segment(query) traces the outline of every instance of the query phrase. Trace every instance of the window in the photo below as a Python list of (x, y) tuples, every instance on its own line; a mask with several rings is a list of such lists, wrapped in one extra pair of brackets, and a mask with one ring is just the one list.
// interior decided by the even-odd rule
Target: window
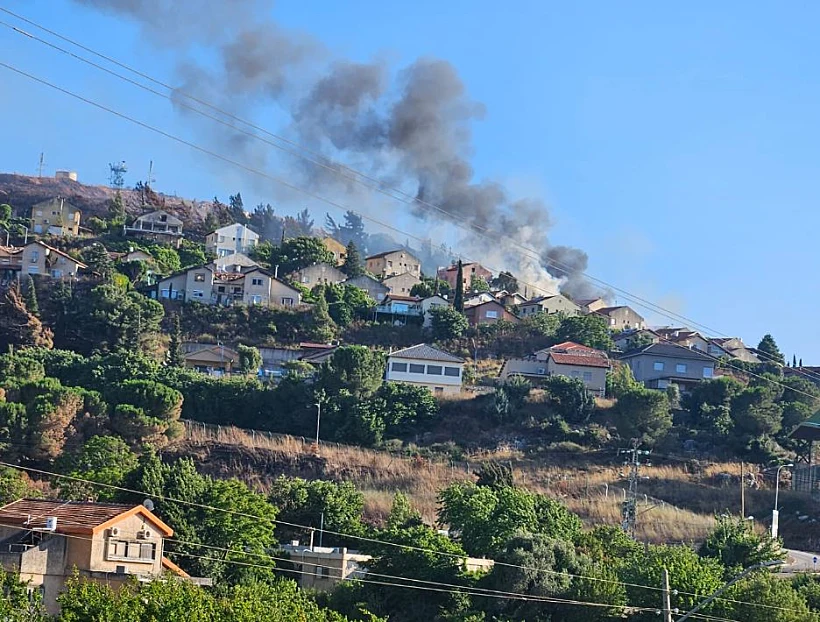
[(156, 559), (157, 551), (157, 544), (153, 542), (146, 542), (118, 540), (108, 539), (107, 558), (110, 560), (122, 560), (142, 562), (152, 562)]
[(580, 376), (580, 372), (577, 370), (572, 370), (571, 372), (571, 376), (574, 378), (579, 378)]
[(407, 371), (407, 363), (403, 363), (393, 362), (391, 366), (392, 371), (395, 372), (399, 372), (406, 373)]
[(434, 391), (436, 395), (440, 395), (444, 393), (444, 388), (442, 387), (436, 387), (435, 386)]
[(255, 286), (261, 286), (262, 284), (262, 279), (260, 278), (253, 278), (252, 281), (252, 285)]
[(203, 273), (196, 273), (194, 278), (195, 282), (204, 282), (205, 278), (205, 274)]
[(284, 306), (293, 306), (294, 303), (294, 299), (289, 297), (284, 297), (281, 299), (283, 307)]
[(657, 383), (657, 388), (660, 389), (667, 389), (669, 385), (668, 381), (664, 379), (659, 379)]
[(676, 364), (676, 372), (679, 373), (686, 373), (687, 371), (687, 364)]
[(242, 292), (242, 288), (238, 286), (234, 286), (236, 287), (233, 287), (233, 293), (236, 294), (241, 294)]
[(592, 380), (592, 372), (585, 372), (587, 371), (583, 372), (583, 380), (586, 382), (591, 382)]
[(51, 276), (54, 278), (61, 278), (63, 275), (63, 271), (58, 269), (53, 269), (51, 272)]
[(32, 265), (28, 267), (28, 273), (31, 274), (38, 274), (39, 272), (39, 267), (36, 265)]
[(485, 317), (489, 319), (497, 319), (498, 317), (498, 311), (494, 310), (489, 310), (485, 312)]
[(251, 304), (257, 305), (262, 303), (262, 296), (258, 295), (254, 295), (252, 296), (251, 297)]
[(428, 365), (427, 368), (427, 374), (430, 375), (442, 375), (442, 370), (443, 372), (442, 366), (434, 365)]
[(204, 296), (203, 291), (201, 290), (193, 290), (192, 293), (192, 297), (195, 298), (203, 298)]
[(217, 289), (218, 293), (224, 293), (225, 291), (225, 286), (218, 286)]
[(37, 263), (39, 260), (39, 251), (35, 250), (31, 252), (31, 257), (30, 262), (33, 263)]
[(460, 375), (460, 369), (455, 367), (445, 367), (444, 370), (444, 374), (445, 376), (454, 377), (459, 377)]
[(711, 367), (704, 367), (703, 370), (703, 378), (712, 378), (713, 376), (713, 368)]
[(653, 369), (656, 371), (663, 371), (665, 367), (664, 362), (660, 361), (655, 361), (653, 364)]
[(411, 373), (424, 374), (425, 372), (425, 367), (424, 365), (416, 364), (409, 364), (409, 372)]

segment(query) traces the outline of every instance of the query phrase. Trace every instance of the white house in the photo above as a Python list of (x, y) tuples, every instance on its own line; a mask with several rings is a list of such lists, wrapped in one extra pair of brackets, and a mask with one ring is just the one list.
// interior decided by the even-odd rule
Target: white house
[(450, 302), (438, 295), (434, 295), (422, 300), (420, 304), (424, 319), (423, 326), (426, 328), (432, 326), (432, 316), (430, 312), (431, 309), (439, 307), (448, 307)]
[(222, 257), (236, 253), (248, 255), (258, 245), (259, 235), (244, 225), (238, 223), (234, 223), (217, 229), (206, 235), (205, 240), (205, 244), (206, 252), (214, 254), (218, 257)]
[(460, 393), (462, 385), (464, 360), (460, 358), (426, 344), (421, 344), (390, 353), (387, 360), (386, 381), (399, 382), (427, 387), (436, 395)]

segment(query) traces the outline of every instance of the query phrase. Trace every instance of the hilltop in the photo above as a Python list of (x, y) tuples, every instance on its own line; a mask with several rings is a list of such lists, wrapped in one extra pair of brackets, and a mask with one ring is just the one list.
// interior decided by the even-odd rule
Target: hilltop
[[(15, 174), (0, 173), (0, 202), (9, 203), (14, 208), (16, 216), (27, 217), (33, 204), (60, 196), (82, 211), (84, 221), (93, 216), (106, 217), (110, 202), (114, 199), (117, 190), (108, 186), (85, 184), (65, 178), (27, 176)], [(145, 191), (123, 188), (121, 193), (126, 211), (129, 215), (138, 215), (149, 209), (163, 209), (180, 218), (188, 225), (194, 228), (203, 221), (212, 202), (187, 199), (156, 192), (150, 189)]]

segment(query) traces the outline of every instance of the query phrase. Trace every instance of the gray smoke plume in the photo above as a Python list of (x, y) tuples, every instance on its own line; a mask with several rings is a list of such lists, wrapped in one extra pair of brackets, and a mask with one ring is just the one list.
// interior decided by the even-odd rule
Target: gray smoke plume
[[(194, 0), (74, 0), (79, 4), (136, 19), (149, 39), (179, 52), (177, 71), (182, 91), (216, 104), (236, 114), (272, 108), (280, 120), (284, 114), (287, 132), (297, 141), (324, 155), (364, 171), (416, 198), (411, 213), (429, 226), (453, 222), (472, 231), (459, 243), (472, 249), (471, 254), (495, 268), (508, 269), (547, 292), (559, 289), (574, 297), (592, 296), (594, 289), (583, 278), (588, 256), (581, 250), (549, 244), (550, 215), (546, 204), (538, 198), (514, 199), (503, 185), (493, 180), (477, 180), (471, 161), (473, 154), (472, 123), (484, 116), (484, 106), (470, 99), (456, 69), (446, 61), (423, 57), (398, 72), (383, 62), (361, 63), (333, 58), (320, 42), (305, 34), (284, 29), (272, 19), (272, 0), (222, 0), (207, 3), (207, 7)], [(362, 198), (363, 188), (339, 177), (334, 169), (288, 161), (294, 176), (313, 190), (335, 198)], [(254, 163), (271, 164), (269, 151), (252, 139), (209, 125), (202, 125), (222, 146)], [(208, 48), (220, 60), (216, 66), (198, 64), (188, 50), (193, 45)]]

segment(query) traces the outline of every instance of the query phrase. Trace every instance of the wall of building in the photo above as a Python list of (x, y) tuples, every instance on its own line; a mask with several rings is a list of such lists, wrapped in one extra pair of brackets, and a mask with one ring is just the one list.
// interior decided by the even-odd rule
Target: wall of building
[[(462, 384), (463, 363), (448, 363), (404, 358), (390, 356), (388, 360), (388, 365), (385, 380), (426, 386), (435, 392), (439, 387), (443, 393), (460, 392)], [(444, 368), (458, 369), (458, 376), (447, 376), (444, 372)], [(407, 365), (407, 371), (399, 371), (394, 368), (394, 364)], [(411, 372), (417, 365), (424, 368), (424, 373)], [(435, 368), (441, 368), (441, 374), (428, 373), (435, 370)]]
[(384, 279), (382, 283), (389, 289), (389, 293), (399, 295), (409, 296), (413, 286), (420, 283), (420, 278), (412, 273), (406, 273), (389, 277)]
[(547, 361), (548, 372), (552, 375), (558, 375), (580, 379), (589, 390), (601, 395), (605, 392), (607, 368), (557, 364), (551, 357)]
[[(704, 376), (704, 369), (708, 368), (714, 371), (714, 362), (696, 359), (676, 358), (657, 356), (647, 354), (630, 357), (624, 360), (629, 366), (636, 380), (646, 382), (660, 378), (665, 378), (671, 376), (696, 380), (712, 379), (712, 375)], [(686, 365), (686, 371), (679, 371), (677, 366), (681, 364)], [(663, 363), (663, 369), (655, 369), (655, 363)]]

